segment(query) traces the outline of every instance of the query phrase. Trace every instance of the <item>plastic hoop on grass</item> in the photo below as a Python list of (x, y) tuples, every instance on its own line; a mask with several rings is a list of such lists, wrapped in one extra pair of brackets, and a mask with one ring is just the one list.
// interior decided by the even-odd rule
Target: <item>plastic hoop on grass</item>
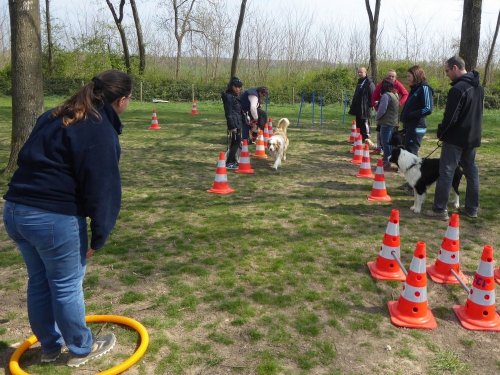
[[(135, 320), (127, 317), (115, 315), (89, 315), (85, 317), (87, 323), (102, 323), (107, 322), (119, 324), (127, 326), (135, 330), (140, 335), (140, 345), (132, 355), (122, 363), (104, 371), (98, 373), (97, 375), (114, 375), (119, 374), (130, 368), (133, 365), (143, 356), (149, 344), (149, 336), (144, 326)], [(27, 350), (39, 340), (33, 335), (24, 341), (15, 351), (12, 355), (9, 362), (9, 369), (12, 375), (30, 375), (19, 367), (19, 360), (25, 351)]]

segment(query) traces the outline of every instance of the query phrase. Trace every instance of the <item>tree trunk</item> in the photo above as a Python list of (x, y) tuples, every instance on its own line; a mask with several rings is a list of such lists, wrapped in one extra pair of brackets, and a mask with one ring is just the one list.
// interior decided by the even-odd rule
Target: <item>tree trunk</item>
[(478, 55), (480, 36), (481, 14), (482, 0), (464, 0), (461, 36), (459, 54), (465, 61), (465, 67), (468, 72), (476, 68)]
[(365, 3), (369, 19), (370, 31), (370, 62), (369, 62), (371, 73), (372, 81), (377, 82), (378, 71), (377, 54), (376, 47), (377, 49), (377, 42), (378, 24), (380, 8), (381, 4), (381, 0), (376, 0), (375, 5), (375, 14), (373, 15), (370, 5), (369, 0), (365, 0)]
[(231, 70), (230, 77), (236, 76), (237, 65), (239, 56), (240, 40), (241, 31), (243, 24), (247, 0), (242, 0), (241, 2), (240, 13), (236, 29), (234, 41), (233, 58), (232, 56)]
[(50, 0), (45, 0), (45, 11), (46, 21), (47, 43), (47, 54), (48, 72), (49, 76), (51, 76), (53, 72), (53, 65), (54, 67), (53, 58), (53, 54), (52, 31), (51, 27), (50, 6)]
[(119, 11), (119, 17), (116, 13), (113, 5), (110, 0), (105, 0), (113, 16), (114, 20), (119, 32), (121, 38), (124, 56), (124, 61), (126, 68), (128, 74), (131, 74), (131, 70), (130, 57), (125, 31), (122, 24), (123, 16), (123, 11), (125, 0), (120, 0)]
[(12, 70), (12, 121), (11, 152), (5, 173), (10, 174), (16, 169), (18, 154), (32, 130), (38, 116), (43, 113), (43, 82), (40, 19), (40, 11), (39, 0), (9, 0), (9, 6), (11, 29), (11, 58), (12, 66), (16, 68)]
[(130, 3), (132, 10), (137, 36), (138, 41), (139, 57), (139, 75), (142, 75), (144, 73), (146, 64), (145, 55), (145, 46), (143, 36), (142, 29), (139, 16), (137, 9), (135, 0), (130, 0)]
[(495, 46), (499, 30), (500, 24), (500, 11), (499, 11), (497, 20), (496, 27), (492, 42), (490, 49), (485, 66), (485, 68), (483, 80), (483, 86), (486, 86), (489, 81), (489, 73), (491, 61), (493, 57), (494, 53)]

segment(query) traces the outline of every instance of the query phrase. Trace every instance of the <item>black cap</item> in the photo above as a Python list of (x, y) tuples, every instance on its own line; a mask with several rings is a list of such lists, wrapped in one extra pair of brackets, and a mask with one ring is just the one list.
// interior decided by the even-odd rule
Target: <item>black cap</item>
[(243, 82), (237, 77), (236, 76), (232, 77), (229, 83), (229, 86), (241, 87), (243, 86)]

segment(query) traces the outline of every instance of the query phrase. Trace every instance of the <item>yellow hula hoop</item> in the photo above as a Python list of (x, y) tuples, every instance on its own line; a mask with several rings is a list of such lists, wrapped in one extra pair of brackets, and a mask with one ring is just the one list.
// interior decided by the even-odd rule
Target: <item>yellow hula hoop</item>
[[(133, 365), (144, 355), (149, 343), (149, 336), (144, 326), (135, 320), (127, 317), (114, 315), (90, 315), (86, 316), (86, 323), (92, 323), (107, 322), (119, 324), (127, 326), (135, 330), (140, 336), (141, 341), (139, 346), (133, 354), (126, 360), (120, 364), (99, 373), (96, 375), (114, 375), (119, 374), (128, 369)], [(19, 360), (24, 352), (27, 350), (39, 340), (33, 335), (24, 341), (13, 353), (9, 362), (9, 369), (12, 375), (30, 375), (19, 367)]]

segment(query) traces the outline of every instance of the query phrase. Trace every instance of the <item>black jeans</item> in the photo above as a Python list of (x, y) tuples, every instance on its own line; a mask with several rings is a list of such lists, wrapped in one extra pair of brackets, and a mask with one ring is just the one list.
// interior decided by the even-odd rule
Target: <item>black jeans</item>
[(237, 131), (235, 132), (229, 132), (228, 136), (230, 137), (229, 151), (227, 157), (226, 164), (233, 163), (237, 162), (236, 158), (236, 154), (241, 143), (241, 129), (237, 129)]

